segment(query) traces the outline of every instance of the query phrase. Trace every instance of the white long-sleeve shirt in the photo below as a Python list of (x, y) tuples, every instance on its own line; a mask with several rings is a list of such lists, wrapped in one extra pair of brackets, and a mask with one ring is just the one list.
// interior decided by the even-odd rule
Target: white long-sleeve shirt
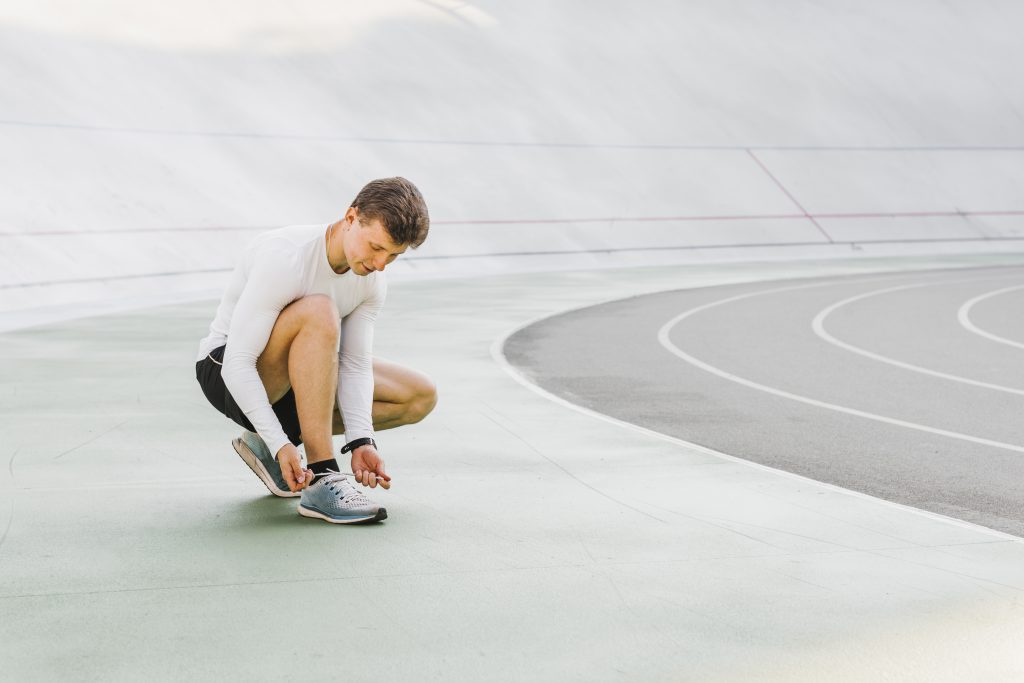
[(323, 224), (286, 227), (259, 234), (249, 246), (233, 272), (207, 336), (199, 344), (198, 361), (220, 346), (226, 344), (223, 360), (222, 377), (233, 398), (274, 454), (289, 441), (270, 404), (268, 396), (256, 369), (257, 359), (265, 348), (281, 310), (294, 301), (312, 294), (326, 295), (334, 301), (341, 319), (337, 400), (345, 426), (347, 441), (373, 436), (371, 412), (373, 396), (372, 351), (375, 320), (384, 303), (387, 287), (384, 273), (379, 271), (360, 277), (351, 270), (339, 275), (332, 270), (327, 259), (325, 240), (327, 226)]

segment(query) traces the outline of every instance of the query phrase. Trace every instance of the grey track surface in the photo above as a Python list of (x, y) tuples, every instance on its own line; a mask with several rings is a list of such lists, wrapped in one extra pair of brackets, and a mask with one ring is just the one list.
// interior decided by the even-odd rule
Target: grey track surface
[[(963, 519), (1019, 536), (1024, 530), (1024, 349), (980, 334), (958, 321), (958, 310), (973, 298), (1024, 283), (1024, 269), (1016, 267), (848, 277), (690, 289), (637, 297), (578, 310), (541, 321), (518, 332), (506, 342), (506, 357), (543, 388), (592, 410), (742, 458), (904, 504)], [(1024, 342), (1024, 322), (1018, 314), (1024, 304), (1024, 287), (985, 297), (969, 309), (969, 322), (977, 329), (1011, 342)], [(717, 369), (716, 373), (672, 353), (658, 338), (660, 328), (679, 314), (713, 302), (723, 302), (689, 315), (668, 330), (668, 342), (682, 353)], [(795, 400), (792, 395), (869, 414), (874, 418)], [(846, 348), (815, 333), (812, 323), (821, 314), (823, 331)]]

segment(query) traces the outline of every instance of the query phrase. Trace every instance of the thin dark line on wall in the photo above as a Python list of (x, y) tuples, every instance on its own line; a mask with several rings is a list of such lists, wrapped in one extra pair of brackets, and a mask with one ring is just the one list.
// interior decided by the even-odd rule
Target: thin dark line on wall
[[(972, 211), (932, 211), (843, 213), (718, 215), (645, 216), (622, 216), (567, 218), (513, 219), (434, 220), (431, 225), (484, 225), (597, 224), (647, 222), (755, 221), (760, 220), (795, 220), (808, 218), (833, 220), (854, 219), (885, 219), (946, 217), (1003, 216), (1024, 216), (1024, 210), (1008, 210)], [(0, 232), (0, 237), (78, 236), (102, 234), (119, 234), (173, 232), (205, 232), (260, 231), (273, 229), (280, 226), (267, 225), (263, 226), (215, 226), (181, 227), (129, 228), (88, 230), (60, 230)]]
[(230, 272), (233, 268), (215, 268), (184, 271), (151, 273), (85, 278), (76, 278), (72, 279), (21, 283), (0, 284), (0, 289), (11, 289), (44, 286), (82, 284), (150, 278), (179, 276), (186, 275)]
[(574, 149), (670, 150), (691, 151), (792, 151), (825, 152), (839, 151), (860, 152), (973, 152), (979, 151), (1010, 152), (1024, 151), (1024, 145), (994, 145), (974, 144), (952, 145), (798, 145), (789, 144), (730, 145), (671, 143), (631, 143), (524, 141), (437, 139), (285, 133), (167, 129), (89, 124), (14, 120), (0, 120), (0, 126), (118, 134), (184, 137), (225, 138), (261, 140), (281, 140), (381, 144), (449, 146)]
[(830, 243), (834, 242), (832, 237), (803, 206), (785, 186), (756, 155), (754, 151), (747, 149), (748, 154), (769, 178), (803, 214)]
[[(849, 246), (854, 249), (862, 245), (890, 244), (963, 243), (977, 242), (986, 244), (1024, 241), (1024, 236), (1018, 237), (960, 238), (879, 239), (871, 240), (836, 241), (831, 243), (816, 241), (776, 243), (741, 243), (671, 246), (632, 247), (605, 249), (506, 252), (403, 257), (403, 262), (435, 261), (459, 259), (598, 254), (637, 252), (690, 251), (724, 249), (804, 247), (811, 246), (824, 247)], [(233, 268), (218, 268), (186, 271), (154, 273), (7, 284), (0, 284), (0, 289), (12, 289), (34, 287), (68, 285), (163, 277), (230, 272)]]

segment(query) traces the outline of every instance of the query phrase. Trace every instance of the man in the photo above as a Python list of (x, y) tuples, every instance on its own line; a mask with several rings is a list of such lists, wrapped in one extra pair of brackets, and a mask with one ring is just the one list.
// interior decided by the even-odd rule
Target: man
[[(390, 480), (374, 439), (375, 431), (421, 421), (436, 404), (436, 390), (430, 379), (410, 369), (372, 357), (374, 323), (386, 297), (385, 267), (408, 249), (423, 244), (429, 229), (429, 216), (421, 193), (404, 177), (371, 181), (362, 189), (341, 219), (329, 225), (293, 226), (262, 233), (253, 240), (232, 275), (207, 336), (200, 342), (196, 376), (210, 404), (246, 430), (232, 443), (236, 451), (275, 496), (300, 497), (299, 514), (335, 523), (379, 521), (387, 517), (386, 510), (363, 495), (346, 476), (333, 456), (333, 435), (345, 434), (347, 443), (340, 452), (350, 454), (353, 477), (364, 486), (390, 488)], [(303, 467), (297, 446), (304, 443), (308, 468)]]

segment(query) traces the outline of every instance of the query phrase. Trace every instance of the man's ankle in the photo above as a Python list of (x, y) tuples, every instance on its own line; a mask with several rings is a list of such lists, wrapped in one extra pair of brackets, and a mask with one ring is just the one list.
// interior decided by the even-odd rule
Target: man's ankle
[(340, 472), (340, 466), (335, 458), (328, 459), (314, 462), (308, 464), (309, 469), (314, 473), (314, 477), (310, 484), (314, 484), (320, 479), (333, 472), (334, 473)]

